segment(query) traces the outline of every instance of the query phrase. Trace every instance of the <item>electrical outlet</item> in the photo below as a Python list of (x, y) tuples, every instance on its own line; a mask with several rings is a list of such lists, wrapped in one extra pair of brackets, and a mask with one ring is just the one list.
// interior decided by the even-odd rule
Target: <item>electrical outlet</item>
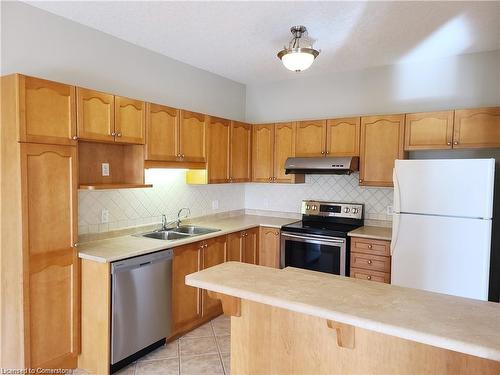
[(101, 211), (101, 223), (108, 223), (109, 221), (109, 210), (108, 210), (104, 208)]
[(101, 164), (102, 176), (109, 176), (110, 174), (109, 163), (103, 163)]
[(393, 207), (394, 206), (390, 205), (388, 207), (387, 205), (386, 211), (387, 215), (393, 215)]
[(215, 210), (219, 208), (219, 201), (217, 200), (213, 200), (212, 203), (212, 209)]

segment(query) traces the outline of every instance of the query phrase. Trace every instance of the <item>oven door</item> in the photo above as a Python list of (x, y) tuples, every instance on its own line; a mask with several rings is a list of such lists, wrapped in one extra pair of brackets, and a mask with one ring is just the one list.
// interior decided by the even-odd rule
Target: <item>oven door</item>
[(346, 274), (346, 238), (341, 238), (324, 236), (318, 235), (281, 232), (281, 267), (283, 268), (288, 266), (335, 274), (345, 276)]

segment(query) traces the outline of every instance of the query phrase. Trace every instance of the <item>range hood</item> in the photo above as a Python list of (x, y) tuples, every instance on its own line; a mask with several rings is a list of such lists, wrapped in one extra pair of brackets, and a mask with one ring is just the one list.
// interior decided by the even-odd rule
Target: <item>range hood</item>
[(359, 167), (359, 157), (293, 157), (287, 159), (285, 163), (285, 174), (350, 174), (355, 171), (358, 171)]

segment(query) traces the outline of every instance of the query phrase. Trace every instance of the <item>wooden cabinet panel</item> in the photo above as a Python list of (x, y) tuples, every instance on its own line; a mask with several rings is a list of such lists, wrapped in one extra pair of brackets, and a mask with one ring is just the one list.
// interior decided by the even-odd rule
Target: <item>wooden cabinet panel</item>
[(157, 104), (147, 103), (146, 106), (146, 160), (169, 161), (176, 161), (178, 153), (178, 137), (179, 115), (179, 110)]
[(252, 136), (253, 141), (252, 144), (252, 181), (257, 182), (272, 182), (273, 178), (274, 158), (273, 159), (274, 149), (274, 124), (261, 124), (259, 125), (253, 125), (252, 128), (253, 133)]
[(26, 359), (28, 367), (49, 367), (76, 366), (76, 359), (79, 349), (79, 264), (74, 244), (77, 237), (77, 156), (75, 147), (24, 143), (21, 147), (21, 169), (23, 205), (23, 232), (24, 252), (28, 267), (25, 271), (25, 296), (26, 338)]
[(77, 88), (77, 130), (79, 139), (112, 142), (114, 141), (115, 125), (114, 96), (113, 95), (87, 89), (81, 88)]
[(393, 186), (392, 175), (395, 160), (404, 158), (403, 145), (404, 123), (404, 115), (389, 115), (385, 116), (373, 116), (361, 118), (361, 136), (360, 159), (360, 185), (373, 186)]
[(244, 231), (243, 232), (243, 241), (242, 262), (253, 264), (258, 264), (259, 228), (254, 228)]
[(208, 128), (208, 183), (224, 183), (229, 182), (229, 164), (231, 136), (231, 121), (215, 117), (210, 117)]
[[(221, 236), (204, 241), (203, 254), (203, 269), (205, 269), (225, 262), (226, 258), (226, 249), (227, 247), (226, 236)], [(202, 300), (202, 316), (217, 315), (222, 313), (222, 306), (220, 300), (214, 299), (208, 297), (207, 291), (203, 289)]]
[(351, 251), (383, 256), (390, 256), (390, 241), (371, 239), (370, 238), (352, 237), (351, 240)]
[(116, 134), (115, 141), (120, 143), (143, 144), (145, 143), (145, 102), (133, 99), (117, 96), (115, 96), (115, 130)]
[(243, 245), (243, 239), (242, 232), (235, 232), (227, 235), (227, 261), (242, 261)]
[(259, 252), (259, 265), (271, 267), (276, 268), (280, 268), (280, 230), (276, 228), (266, 227), (260, 227)]
[(500, 107), (490, 107), (488, 108), (483, 108), (459, 110), (455, 110), (453, 143), (453, 148), (489, 148), (500, 147)]
[(184, 110), (180, 110), (179, 140), (179, 147), (182, 161), (189, 162), (199, 162), (206, 163), (206, 158), (205, 138), (206, 134), (206, 116), (203, 114)]
[(201, 298), (200, 289), (185, 285), (185, 276), (201, 270), (201, 242), (198, 242), (174, 248), (174, 255), (172, 269), (172, 281), (173, 285), (172, 292), (172, 302), (173, 328), (176, 333), (195, 325), (202, 315), (201, 306)]
[(284, 166), (287, 158), (295, 156), (295, 138), (296, 134), (295, 123), (291, 122), (286, 123), (279, 123), (274, 126), (275, 137), (274, 146), (274, 181), (276, 182), (287, 183), (294, 182), (295, 175), (292, 174), (286, 175)]
[(297, 157), (308, 157), (321, 156), (325, 154), (326, 121), (327, 120), (311, 120), (309, 121), (303, 121), (297, 122), (297, 131), (295, 153)]
[(326, 129), (326, 154), (329, 156), (359, 156), (360, 130), (360, 117), (349, 118), (333, 119), (327, 120)]
[(351, 252), (351, 267), (356, 268), (385, 272), (389, 273), (391, 269), (391, 261), (390, 257), (367, 254), (354, 252)]
[(59, 83), (41, 79), (18, 75), (19, 93), (20, 133), (20, 142), (27, 142), (53, 144), (72, 145), (76, 145), (76, 96), (75, 87)]
[(406, 114), (405, 123), (405, 139), (404, 150), (410, 150), (441, 149), (452, 149), (453, 125), (453, 111), (443, 111), (441, 112), (419, 113)]
[(356, 268), (351, 268), (350, 276), (354, 278), (356, 278), (371, 281), (381, 282), (390, 284), (390, 273), (376, 271), (372, 270), (368, 270)]
[(247, 182), (251, 181), (251, 154), (252, 150), (251, 145), (252, 145), (251, 141), (252, 129), (251, 125), (235, 121), (232, 121), (231, 126), (231, 144), (230, 167), (230, 178), (231, 182)]

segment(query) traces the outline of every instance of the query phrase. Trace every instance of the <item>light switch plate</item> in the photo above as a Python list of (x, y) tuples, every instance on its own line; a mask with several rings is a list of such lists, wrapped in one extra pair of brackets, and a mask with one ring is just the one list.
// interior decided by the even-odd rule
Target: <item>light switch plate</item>
[(109, 163), (102, 163), (101, 166), (102, 172), (102, 176), (109, 176), (110, 174)]
[(104, 207), (101, 211), (101, 223), (108, 223), (109, 221), (109, 210), (108, 210), (105, 208)]
[(212, 209), (216, 210), (217, 209), (219, 208), (219, 201), (217, 200), (213, 200), (212, 203)]
[(387, 205), (386, 211), (387, 215), (393, 215), (393, 207), (394, 206), (390, 205), (388, 207)]

